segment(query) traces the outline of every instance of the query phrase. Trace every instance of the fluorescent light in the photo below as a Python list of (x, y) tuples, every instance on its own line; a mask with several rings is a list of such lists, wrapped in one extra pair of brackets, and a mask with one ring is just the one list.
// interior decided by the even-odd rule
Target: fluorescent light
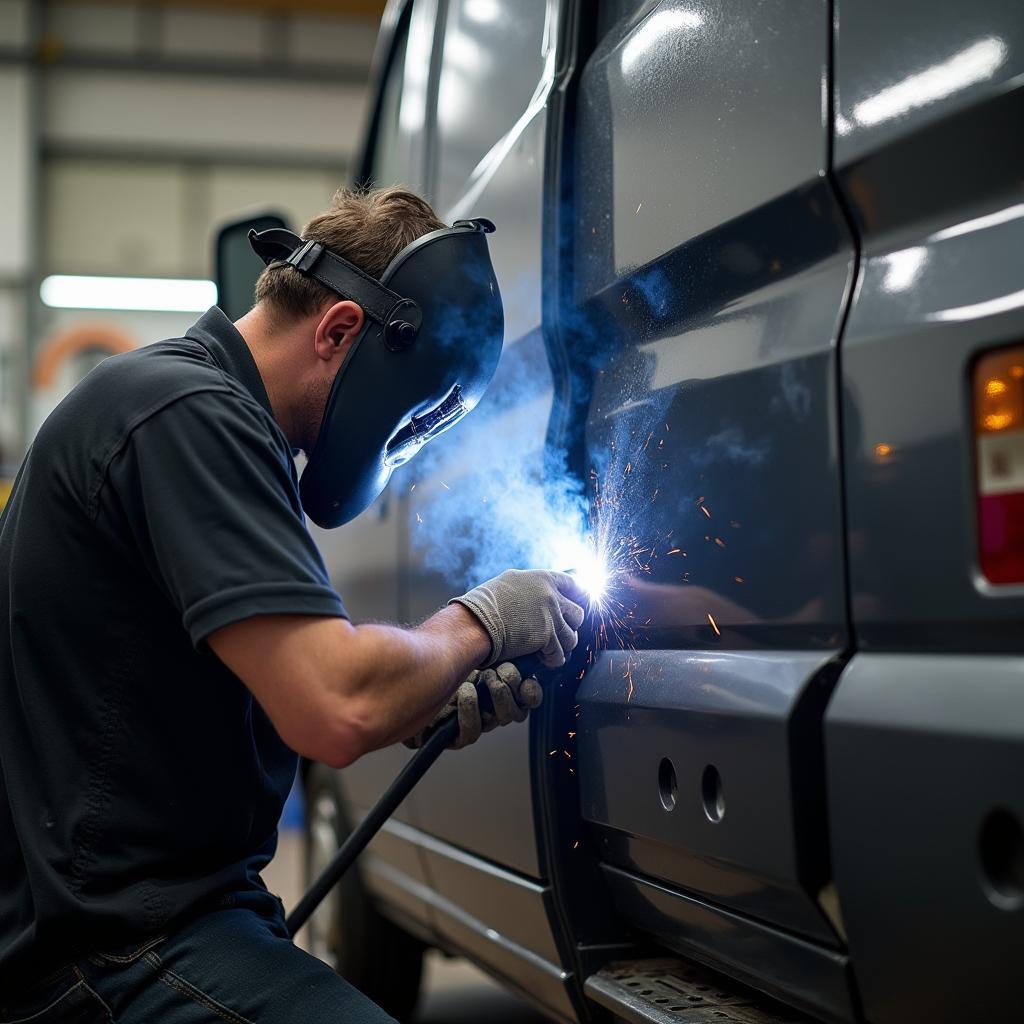
[(202, 312), (217, 302), (217, 286), (210, 280), (62, 275), (50, 275), (43, 280), (40, 289), (40, 297), (45, 305), (57, 308), (189, 312)]
[(951, 95), (972, 85), (992, 77), (1007, 57), (1008, 48), (1001, 38), (990, 36), (979, 40), (945, 60), (883, 89), (854, 107), (852, 117), (862, 126), (874, 126)]

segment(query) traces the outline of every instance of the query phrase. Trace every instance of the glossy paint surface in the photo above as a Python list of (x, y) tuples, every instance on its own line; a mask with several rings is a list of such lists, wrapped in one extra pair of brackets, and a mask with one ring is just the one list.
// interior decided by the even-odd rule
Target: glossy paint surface
[(826, 718), (836, 884), (867, 1019), (885, 1024), (915, 1020), (946, 1022), (1014, 1019), (1019, 1005), (1019, 954), (1022, 944), (1024, 897), (1019, 871), (1024, 839), (998, 824), (1024, 820), (1024, 660), (1019, 655), (871, 654), (856, 656), (843, 676)]
[(1024, 12), (1016, 0), (983, 0), (979, 2), (936, 5), (926, 0), (852, 2), (840, 0), (837, 5), (836, 99), (836, 166), (846, 165), (947, 117), (970, 109), (975, 103), (1014, 87), (1014, 80), (1024, 72)]
[[(603, 638), (609, 647), (580, 683), (580, 794), (602, 860), (619, 871), (695, 894), (827, 944), (837, 940), (813, 901), (824, 867), (823, 796), (799, 785), (821, 774), (820, 750), (794, 723), (818, 712), (825, 688), (813, 682), (848, 641), (844, 587), (835, 345), (852, 272), (852, 245), (832, 191), (823, 177), (826, 152), (824, 86), (829, 24), (824, 4), (661, 4), (609, 37), (587, 66), (582, 83), (575, 300), (578, 331), (593, 343), (585, 448), (592, 484), (599, 493), (598, 527), (616, 552), (627, 551), (617, 597), (621, 618)], [(631, 898), (619, 908), (633, 924), (687, 948), (688, 925)], [(721, 821), (710, 821), (700, 800), (702, 774), (711, 765), (720, 773), (727, 808)], [(667, 813), (657, 790), (662, 759), (675, 767), (680, 802)]]
[(1024, 207), (1020, 185), (1024, 156), (1024, 8), (1011, 0), (987, 0), (941, 8), (912, 0), (895, 3), (838, 1), (836, 172), (861, 237), (862, 267), (842, 343), (844, 452), (848, 509), (851, 610), (859, 652), (839, 681), (827, 718), (829, 805), (836, 885), (866, 1018), (884, 1024), (919, 1017), (937, 1022), (1012, 1016), (1019, 1000), (1009, 952), (1024, 945), (1021, 907), (993, 897), (982, 851), (1014, 861), (1014, 839), (1001, 835), (993, 848), (985, 823), (1002, 807), (1000, 822), (1021, 821), (1018, 780), (1024, 739), (1019, 696), (1024, 589), (987, 584), (978, 570), (975, 445), (971, 403), (971, 374), (980, 354), (1024, 339)]
[[(793, 764), (787, 736), (795, 703), (806, 681), (829, 656), (811, 652), (644, 652), (632, 654), (605, 652), (579, 688), (579, 772), (583, 780), (583, 817), (596, 826), (594, 836), (604, 858), (640, 875), (659, 878), (699, 893), (716, 903), (739, 906), (753, 916), (776, 921), (819, 942), (836, 945), (838, 941), (820, 913), (799, 891), (794, 798), (801, 772), (813, 770), (796, 750)], [(720, 783), (717, 805), (706, 790), (706, 775), (710, 765)], [(627, 660), (634, 685), (632, 696), (625, 700)], [(673, 794), (666, 793), (666, 760), (675, 784)]]
[[(636, 18), (627, 18), (609, 32), (586, 67), (582, 95), (579, 169), (591, 184), (580, 211), (581, 249), (592, 256), (580, 268), (579, 297), (591, 295), (632, 269), (649, 263), (676, 247), (816, 178), (825, 164), (825, 142), (822, 85), (825, 73), (827, 28), (824, 6), (815, 0), (754, 5), (739, 2), (709, 3), (698, 0), (667, 0), (643, 7)], [(743, 252), (734, 255), (742, 266)]]

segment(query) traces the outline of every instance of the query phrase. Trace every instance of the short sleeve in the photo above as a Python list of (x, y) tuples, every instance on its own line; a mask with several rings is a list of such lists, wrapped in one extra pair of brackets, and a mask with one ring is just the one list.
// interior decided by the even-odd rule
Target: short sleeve
[(261, 614), (299, 614), (347, 617), (341, 599), (332, 588), (320, 554), (304, 522), (291, 453), (263, 410), (230, 391), (208, 391), (191, 394), (172, 402), (137, 426), (109, 466), (107, 487), (154, 578), (181, 614), (183, 625), (196, 645), (222, 626)]

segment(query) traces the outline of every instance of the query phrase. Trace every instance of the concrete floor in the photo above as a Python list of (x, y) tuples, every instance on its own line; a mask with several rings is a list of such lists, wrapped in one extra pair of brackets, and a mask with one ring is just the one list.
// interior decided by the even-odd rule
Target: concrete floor
[[(478, 1024), (485, 1019), (490, 1024), (541, 1024), (546, 1020), (521, 1000), (507, 992), (470, 964), (460, 959), (448, 959), (433, 951), (427, 957), (424, 984), (415, 1024)], [(277, 857), (263, 875), (269, 888), (281, 896), (287, 908), (293, 906), (301, 893), (302, 836), (294, 830), (282, 830)]]

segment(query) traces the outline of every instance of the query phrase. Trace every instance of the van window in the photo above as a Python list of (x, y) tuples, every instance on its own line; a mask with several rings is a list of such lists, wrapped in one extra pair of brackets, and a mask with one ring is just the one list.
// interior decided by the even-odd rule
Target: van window
[(553, 40), (557, 0), (450, 0), (446, 25), (437, 106), (438, 159), (437, 196), (439, 211), (447, 211), (461, 197), (475, 168), (501, 138), (514, 127), (528, 108), (545, 71), (547, 39)]

